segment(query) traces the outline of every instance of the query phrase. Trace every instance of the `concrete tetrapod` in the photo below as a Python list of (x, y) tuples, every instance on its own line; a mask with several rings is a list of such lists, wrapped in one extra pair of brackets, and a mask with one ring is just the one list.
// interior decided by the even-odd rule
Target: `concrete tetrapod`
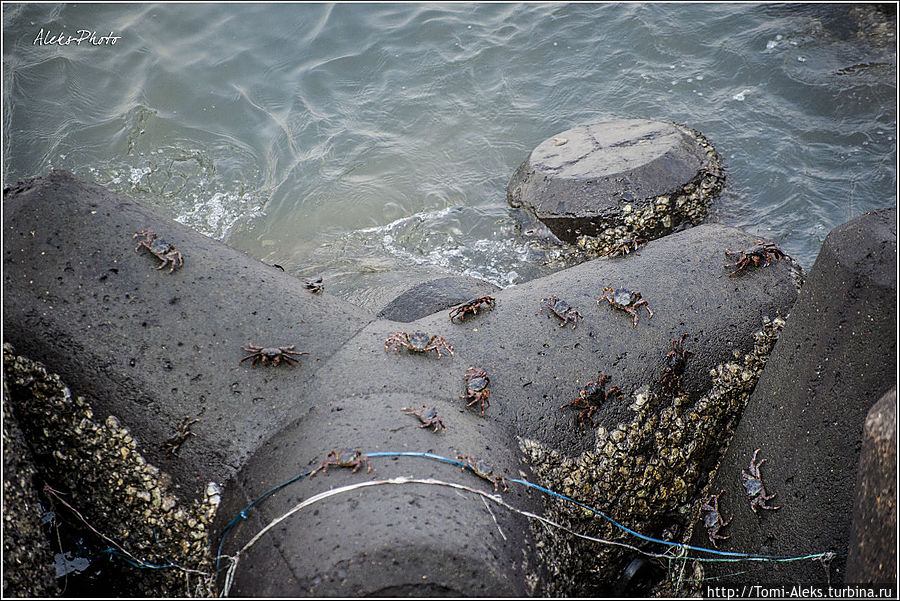
[(877, 583), (889, 585), (897, 582), (897, 441), (896, 437), (897, 421), (897, 395), (895, 386), (870, 408), (866, 419), (861, 453), (847, 563), (847, 581), (857, 583)]
[(507, 201), (513, 208), (521, 208), (543, 223), (557, 238), (602, 255), (642, 239), (654, 239), (670, 233), (684, 221), (696, 225), (705, 219), (709, 204), (721, 191), (724, 181), (720, 158), (711, 145), (699, 132), (678, 124), (640, 119), (604, 119), (564, 131), (540, 143), (513, 174), (507, 186)]
[[(451, 458), (464, 454), (489, 460), (497, 474), (532, 480), (607, 511), (628, 524), (655, 533), (674, 524), (670, 513), (690, 503), (758, 374), (735, 365), (734, 354), (753, 354), (765, 317), (785, 316), (796, 295), (793, 269), (787, 260), (733, 279), (727, 275), (722, 247), (741, 248), (753, 244), (754, 238), (722, 226), (703, 226), (648, 244), (637, 257), (594, 261), (497, 293), (495, 309), (452, 325), (444, 311), (406, 324), (377, 321), (366, 326), (313, 375), (307, 413), (264, 444), (227, 489), (241, 492), (225, 500), (219, 516), (227, 521), (266, 490), (318, 465), (331, 450), (349, 447), (372, 453), (419, 451)], [(595, 563), (596, 547), (568, 549), (572, 542), (560, 532), (543, 540), (545, 529), (512, 512), (447, 488), (412, 483), (404, 487), (360, 488), (293, 514), (241, 554), (231, 594), (312, 595), (436, 594), (498, 596), (609, 591), (630, 557), (608, 556), (608, 569), (598, 574)], [(301, 501), (340, 485), (405, 477), (460, 483), (491, 493), (491, 485), (452, 465), (420, 457), (371, 457), (372, 473), (344, 469), (298, 480), (285, 494), (269, 497), (249, 521), (238, 521), (223, 550), (232, 555)], [(656, 479), (644, 480), (644, 470), (617, 477), (635, 495), (658, 489), (661, 509), (628, 505), (634, 498), (621, 489), (607, 495), (599, 483), (597, 448), (606, 444), (594, 430), (583, 436), (572, 410), (560, 408), (600, 371), (608, 372), (625, 395), (598, 409), (592, 421), (610, 431), (641, 416), (649, 427), (624, 437), (608, 458), (626, 470), (629, 440), (647, 463), (655, 466)], [(660, 377), (672, 340), (685, 331), (692, 333), (686, 344), (694, 352), (682, 378), (690, 400), (698, 399), (720, 379), (709, 370), (727, 363), (739, 382), (729, 394), (705, 399), (696, 423), (689, 422), (686, 396), (683, 425), (674, 400), (654, 397), (638, 412), (632, 406)], [(552, 517), (590, 535), (601, 526), (557, 500), (513, 482), (502, 498), (522, 511), (549, 511)], [(607, 282), (640, 288), (653, 305), (654, 317), (634, 327), (630, 316), (596, 300)], [(384, 351), (384, 340), (398, 330), (440, 335), (453, 345), (455, 357)], [(493, 386), (485, 418), (458, 398), (464, 393), (463, 375), (469, 365), (487, 370)], [(540, 300), (554, 293), (563, 296), (585, 316), (574, 329), (540, 310)], [(436, 407), (448, 430), (434, 434), (400, 410), (423, 404)], [(658, 455), (678, 446), (691, 448), (684, 459), (662, 465)], [(668, 433), (658, 450), (653, 429)]]
[[(303, 282), (67, 173), (56, 172), (8, 190), (4, 207), (4, 327), (16, 352), (41, 361), (61, 375), (80, 399), (74, 423), (32, 410), (27, 436), (87, 441), (90, 417), (129, 445), (122, 453), (167, 476), (168, 489), (116, 488), (116, 474), (102, 474), (106, 462), (64, 469), (78, 449), (67, 447), (53, 459), (86, 516), (102, 496), (122, 495), (121, 512), (104, 523), (113, 531), (138, 533), (119, 541), (176, 560), (174, 540), (155, 540), (148, 522), (180, 509), (168, 500), (205, 494), (219, 505), (214, 524), (190, 536), (217, 549), (221, 530), (263, 493), (321, 464), (331, 451), (349, 447), (371, 454), (372, 472), (335, 467), (291, 483), (247, 510), (225, 537), (223, 553), (231, 556), (260, 535), (239, 557), (228, 592), (248, 596), (399, 594), (517, 595), (608, 591), (631, 558), (628, 552), (575, 540), (518, 512), (541, 513), (584, 533), (629, 539), (620, 532), (606, 533), (607, 523), (515, 481), (497, 491), (508, 507), (479, 494), (495, 494), (493, 485), (459, 466), (420, 455), (381, 456), (377, 453), (428, 453), (454, 460), (460, 454), (489, 461), (495, 474), (537, 482), (590, 505), (650, 536), (683, 533), (682, 513), (691, 506), (734, 421), (797, 294), (798, 269), (788, 259), (730, 278), (723, 249), (751, 248), (756, 238), (725, 226), (701, 226), (657, 240), (625, 258), (595, 260), (495, 294), (496, 307), (452, 324), (445, 310), (407, 324), (380, 320), (325, 293), (309, 294)], [(602, 372), (623, 392), (598, 405), (584, 434), (568, 402)], [(185, 264), (168, 274), (148, 252), (134, 252), (133, 234), (145, 228), (160, 233), (182, 253)], [(385, 351), (385, 339), (399, 331), (444, 336), (455, 355)], [(250, 342), (309, 352), (296, 367), (238, 364)], [(639, 290), (654, 312), (634, 326), (630, 315), (598, 299), (604, 286)], [(687, 332), (682, 344), (693, 353), (684, 366), (679, 396), (661, 394), (659, 382), (674, 342)], [(469, 365), (486, 370), (492, 382), (489, 406), (466, 407), (464, 375)], [(540, 301), (556, 294), (584, 315), (574, 329), (540, 308)], [(435, 406), (447, 429), (434, 433), (403, 408)], [(303, 501), (341, 485), (364, 485), (334, 493), (264, 529)], [(168, 444), (186, 416), (200, 417), (174, 454)], [(365, 483), (407, 477), (448, 483)], [(78, 481), (87, 472), (96, 483)], [(223, 485), (220, 497), (209, 481)]]
[[(800, 583), (841, 585), (844, 581), (865, 418), (873, 404), (896, 383), (897, 347), (895, 323), (897, 308), (896, 208), (868, 212), (830, 231), (804, 285), (763, 377), (754, 391), (711, 487), (714, 492), (725, 489), (723, 511), (735, 518), (724, 532), (731, 538), (719, 546), (725, 549), (788, 557), (834, 553), (815, 560), (755, 564), (738, 573), (726, 564), (705, 564), (705, 573), (718, 584)], [(758, 448), (757, 462), (766, 459), (760, 471), (767, 495), (776, 495), (767, 503), (780, 509), (751, 511), (742, 476)], [(705, 531), (698, 530), (691, 541), (696, 545), (706, 541)]]

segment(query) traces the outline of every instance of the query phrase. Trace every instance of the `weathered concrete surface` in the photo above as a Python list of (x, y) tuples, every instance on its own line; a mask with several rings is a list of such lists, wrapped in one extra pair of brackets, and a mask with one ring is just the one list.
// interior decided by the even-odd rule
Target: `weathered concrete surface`
[(871, 408), (866, 419), (856, 491), (847, 565), (846, 582), (859, 583), (895, 584), (897, 580), (897, 395), (895, 386)]
[(394, 261), (386, 261), (385, 264), (379, 264), (371, 267), (372, 271), (363, 277), (351, 282), (337, 281), (325, 281), (325, 292), (351, 303), (376, 316), (396, 299), (418, 285), (448, 277), (456, 277), (455, 275), (435, 266), (427, 265), (404, 265), (401, 269)]
[(500, 288), (486, 281), (466, 276), (449, 276), (423, 282), (412, 287), (400, 294), (390, 302), (377, 314), (378, 318), (407, 323), (428, 315), (454, 307), (469, 300), (495, 294)]
[[(4, 195), (3, 215), (4, 277), (4, 335), (19, 353), (50, 366), (74, 390), (87, 396), (98, 414), (113, 414), (139, 437), (146, 458), (165, 471), (189, 494), (200, 494), (208, 481), (224, 482), (264, 440), (297, 415), (299, 399), (307, 397), (309, 375), (372, 317), (353, 305), (327, 295), (311, 295), (297, 279), (95, 185), (63, 172), (17, 186)], [(249, 363), (237, 364), (247, 353), (240, 349), (250, 342), (265, 346), (296, 345), (296, 349), (309, 352), (296, 369), (251, 369)], [(184, 266), (171, 274), (154, 269), (160, 262), (143, 248), (137, 253), (132, 235), (143, 228), (155, 231), (175, 245), (184, 255)], [(175, 433), (184, 416), (200, 417), (176, 457), (169, 456), (161, 445)]]
[[(787, 314), (796, 297), (796, 270), (788, 259), (737, 278), (728, 277), (723, 249), (749, 247), (755, 238), (725, 226), (701, 226), (655, 241), (624, 259), (601, 259), (496, 293), (497, 307), (455, 324), (444, 310), (409, 324), (380, 320), (327, 294), (311, 295), (298, 280), (68, 174), (56, 173), (10, 190), (4, 204), (4, 326), (17, 351), (40, 360), (65, 377), (75, 393), (88, 395), (100, 416), (112, 413), (137, 436), (140, 450), (169, 473), (186, 495), (238, 471), (223, 493), (217, 523), (220, 528), (257, 496), (323, 460), (329, 451), (346, 446), (376, 451), (429, 451), (454, 459), (457, 453), (489, 459), (497, 472), (534, 479), (535, 447), (570, 458), (595, 454), (602, 429), (581, 433), (572, 408), (560, 408), (603, 371), (625, 396), (605, 403), (594, 415), (594, 424), (610, 431), (633, 418), (635, 398), (658, 381), (673, 339), (688, 331), (684, 399), (651, 399), (641, 411), (650, 433), (655, 420), (668, 419), (666, 444), (641, 447), (649, 462), (695, 432), (672, 417), (710, 388), (712, 369), (752, 351), (764, 318)], [(369, 594), (436, 594), (519, 595), (548, 590), (545, 567), (579, 576), (559, 589), (573, 591), (606, 586), (574, 557), (542, 556), (526, 518), (493, 505), (490, 513), (479, 498), (432, 484), (381, 485), (335, 496), (284, 521), (241, 556), (232, 593), (248, 595)], [(291, 485), (251, 509), (226, 540), (225, 553), (234, 553), (266, 524), (302, 498), (338, 485), (399, 476), (433, 477), (490, 492), (490, 485), (458, 467), (419, 457), (373, 458), (371, 475), (335, 469)], [(311, 353), (297, 369), (238, 366), (248, 340), (258, 344), (291, 344)], [(455, 349), (456, 357), (385, 352), (384, 340), (399, 329), (443, 335)], [(158, 261), (143, 251), (135, 254), (132, 234), (143, 227), (160, 232), (184, 253), (185, 266), (171, 274), (153, 269)], [(639, 288), (656, 314), (633, 328), (630, 316), (596, 300), (605, 286)], [(463, 406), (463, 375), (469, 364), (488, 370), (493, 383), (487, 414)], [(704, 440), (676, 497), (686, 504), (715, 456), (722, 431)], [(539, 300), (554, 293), (571, 302), (586, 318), (573, 330), (539, 310)], [(678, 528), (670, 516), (630, 514), (628, 488), (602, 508), (634, 524)], [(430, 433), (401, 408), (436, 405), (448, 431)], [(503, 498), (521, 509), (549, 509), (560, 504), (514, 486)], [(165, 444), (185, 414), (200, 417), (175, 458), (165, 455)], [(631, 472), (626, 477), (635, 486), (656, 486)], [(586, 503), (606, 498), (587, 490), (577, 495)]]
[(721, 171), (720, 160), (710, 144), (697, 132), (676, 124), (636, 119), (609, 119), (563, 131), (538, 145), (513, 175), (507, 187), (507, 198), (510, 206), (527, 208), (560, 239), (572, 243), (582, 236), (595, 237), (592, 245), (601, 251), (625, 237), (656, 238), (671, 231), (685, 220), (695, 224), (704, 220), (709, 202), (721, 189), (724, 176)]
[[(210, 484), (204, 494), (187, 499), (171, 476), (145, 460), (141, 452), (150, 445), (136, 443), (135, 436), (112, 415), (96, 415), (87, 401), (73, 394), (58, 377), (36, 362), (17, 354), (11, 344), (3, 343), (3, 380), (9, 391), (8, 406), (14, 410), (38, 471), (35, 481), (52, 487), (39, 491), (42, 504), (53, 511), (57, 522), (49, 525), (52, 548), (82, 562), (80, 573), (70, 573), (60, 585), (73, 596), (134, 596), (165, 597), (185, 590), (184, 573), (171, 569), (134, 569), (128, 562), (109, 562), (109, 556), (100, 554), (114, 541), (117, 549), (127, 549), (134, 560), (162, 566), (172, 561), (195, 574), (211, 570), (208, 549), (209, 528), (220, 498), (218, 486)], [(193, 578), (191, 595), (210, 596), (212, 578)], [(105, 539), (95, 536), (100, 531)]]
[[(896, 208), (865, 213), (829, 233), (788, 320), (782, 336), (740, 422), (710, 490), (725, 490), (719, 509), (726, 518), (733, 514), (735, 520), (720, 533), (732, 537), (718, 544), (722, 550), (794, 556), (826, 552), (847, 553), (864, 420), (874, 400), (896, 383), (896, 325), (897, 305)], [(720, 578), (716, 583), (779, 582), (844, 583), (846, 555), (839, 555), (826, 567), (814, 561), (742, 565), (743, 575), (728, 576), (737, 570), (730, 564), (705, 564), (706, 575)], [(760, 471), (768, 493), (777, 495), (770, 503), (782, 508), (755, 516), (750, 510), (741, 477), (757, 447), (765, 461)], [(692, 543), (709, 546), (705, 529), (698, 527)]]
[[(580, 433), (572, 408), (560, 409), (601, 371), (610, 374), (626, 398), (608, 402), (594, 415), (594, 422), (609, 429), (631, 418), (635, 392), (658, 380), (673, 337), (690, 331), (686, 347), (696, 354), (689, 360), (683, 384), (694, 400), (711, 385), (710, 368), (753, 350), (753, 333), (761, 328), (764, 318), (786, 314), (796, 297), (793, 269), (788, 259), (740, 278), (728, 278), (722, 248), (752, 245), (753, 237), (723, 226), (701, 226), (652, 243), (627, 259), (597, 260), (496, 293), (496, 308), (452, 325), (445, 311), (406, 324), (372, 321), (317, 371), (311, 384), (307, 413), (263, 446), (227, 490), (240, 490), (239, 496), (224, 499), (220, 519), (227, 520), (269, 487), (317, 465), (331, 449), (347, 446), (373, 451), (426, 451), (452, 458), (459, 454), (488, 458), (498, 472), (535, 478), (515, 443), (526, 438), (573, 456), (595, 451), (595, 432)], [(518, 516), (491, 508), (508, 540), (504, 540), (480, 500), (412, 486), (396, 491), (369, 490), (332, 498), (270, 532), (242, 557), (231, 594), (312, 595), (376, 594), (390, 586), (429, 595), (437, 589), (419, 587), (439, 576), (448, 594), (510, 595), (531, 594), (527, 582), (538, 582), (537, 593), (547, 585), (535, 563), (535, 545), (528, 524)], [(223, 552), (233, 554), (269, 521), (289, 510), (297, 501), (324, 489), (366, 479), (411, 476), (460, 482), (490, 491), (484, 483), (453, 466), (421, 458), (372, 459), (376, 471), (368, 476), (341, 472), (298, 481), (287, 495), (269, 498), (250, 521), (241, 521), (229, 537)], [(455, 358), (384, 352), (384, 340), (398, 330), (442, 335), (455, 349)], [(630, 316), (596, 300), (606, 284), (639, 287), (655, 312), (652, 320), (644, 313), (635, 329)], [(487, 370), (494, 384), (485, 417), (459, 400), (465, 389), (462, 376), (470, 364)], [(585, 316), (574, 330), (539, 311), (541, 299), (555, 293), (563, 296)], [(482, 567), (477, 579), (465, 568), (449, 574), (437, 568), (447, 563), (422, 547), (422, 531), (440, 537), (443, 556), (466, 557)], [(436, 407), (448, 430), (437, 434), (420, 429), (417, 419), (402, 414), (401, 408), (425, 404)], [(368, 557), (382, 552), (385, 541), (401, 550), (383, 572), (350, 573)], [(536, 502), (552, 508), (560, 503), (514, 486), (505, 496), (513, 505), (533, 511)], [(569, 593), (606, 585), (584, 580), (569, 587)], [(714, 456), (724, 433), (716, 429), (715, 445), (702, 447)], [(668, 519), (657, 515), (647, 521), (659, 525)], [(579, 494), (580, 501), (591, 502), (591, 495)]]

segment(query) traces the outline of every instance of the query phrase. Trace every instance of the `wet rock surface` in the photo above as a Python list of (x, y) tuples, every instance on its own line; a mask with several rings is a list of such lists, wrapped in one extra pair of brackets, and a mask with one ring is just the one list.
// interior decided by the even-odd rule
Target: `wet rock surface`
[[(729, 278), (723, 247), (752, 245), (753, 237), (723, 226), (702, 226), (653, 242), (629, 257), (597, 260), (496, 293), (496, 308), (452, 324), (444, 311), (406, 324), (378, 321), (368, 324), (315, 373), (307, 413), (265, 444), (228, 488), (242, 491), (223, 506), (222, 518), (237, 513), (270, 483), (283, 482), (322, 461), (330, 450), (346, 446), (372, 451), (426, 451), (452, 458), (459, 454), (488, 459), (499, 473), (526, 478), (608, 511), (623, 523), (658, 534), (669, 527), (673, 538), (683, 531), (683, 513), (715, 460), (777, 334), (779, 325), (796, 297), (797, 267), (788, 259)], [(248, 594), (261, 588), (269, 594), (371, 594), (395, 578), (413, 588), (437, 560), (421, 560), (420, 531), (440, 530), (444, 556), (468, 556), (485, 571), (478, 594), (577, 594), (610, 590), (631, 557), (612, 550), (597, 561), (598, 548), (494, 509), (494, 517), (476, 500), (462, 500), (439, 490), (385, 496), (371, 492), (330, 501), (313, 516), (299, 518), (283, 531), (273, 530), (241, 559), (232, 594)], [(454, 466), (419, 458), (372, 459), (373, 474), (337, 472), (327, 484), (315, 478), (298, 480), (296, 493), (270, 501), (255, 522), (240, 522), (223, 549), (229, 555), (297, 501), (323, 489), (363, 480), (411, 476), (480, 485), (478, 479)], [(336, 578), (333, 566), (354, 565), (375, 549), (354, 548), (340, 541), (361, 540), (374, 531), (377, 539), (414, 549), (393, 571), (371, 575), (364, 589), (358, 575)], [(620, 536), (558, 501), (512, 485), (507, 497), (514, 506), (533, 511), (535, 503), (554, 519), (590, 535)], [(593, 415), (594, 426), (582, 433), (575, 409), (562, 407), (602, 371), (624, 394), (603, 403)], [(682, 377), (684, 393), (677, 398), (660, 395), (658, 383), (673, 341), (689, 331), (683, 346), (692, 351)], [(454, 349), (455, 356), (385, 350), (385, 340), (398, 330), (442, 336)], [(655, 315), (642, 314), (636, 328), (629, 314), (597, 300), (605, 284), (640, 289)], [(483, 418), (478, 407), (465, 408), (463, 376), (469, 366), (485, 369), (492, 381), (490, 403)], [(541, 307), (541, 300), (553, 294), (561, 295), (585, 317), (573, 328)], [(425, 403), (436, 408), (448, 429), (437, 434), (419, 428), (419, 421), (400, 410)], [(443, 584), (456, 593), (470, 574), (462, 570)], [(312, 559), (306, 549), (311, 536), (322, 543), (322, 555)], [(492, 572), (500, 566), (513, 566), (513, 585)], [(262, 578), (263, 570), (274, 564), (283, 578)], [(471, 531), (481, 532), (491, 545), (468, 541)], [(615, 469), (615, 485), (604, 489), (609, 472)], [(541, 575), (540, 565), (556, 571), (549, 579)], [(528, 533), (523, 540), (513, 539), (510, 533)]]
[(418, 284), (403, 292), (390, 302), (377, 314), (378, 318), (407, 323), (443, 310), (449, 309), (467, 301), (493, 294), (501, 288), (487, 282), (474, 278), (459, 276), (452, 276), (435, 279)]
[(897, 583), (897, 395), (895, 387), (871, 407), (865, 422), (847, 564), (846, 582), (890, 584)]
[(611, 119), (577, 127), (560, 133), (539, 144), (513, 175), (507, 187), (507, 200), (512, 207), (522, 207), (531, 212), (560, 239), (601, 255), (614, 252), (628, 240), (654, 239), (671, 232), (681, 224), (698, 224), (704, 220), (711, 200), (721, 191), (724, 181), (720, 158), (711, 145), (700, 133), (678, 124), (635, 119)]
[[(52, 367), (72, 389), (92, 398), (97, 414), (113, 414), (138, 437), (146, 458), (173, 476), (174, 481), (195, 496), (202, 493), (208, 481), (225, 482), (262, 441), (296, 416), (297, 400), (307, 395), (308, 374), (372, 318), (370, 313), (326, 294), (311, 294), (298, 279), (161, 216), (97, 185), (60, 171), (10, 188), (4, 196), (4, 334), (18, 353)], [(306, 351), (300, 367), (250, 367), (250, 361), (239, 364), (249, 343), (266, 347), (295, 346), (297, 351)], [(157, 271), (160, 261), (132, 237), (140, 230), (152, 230), (182, 253), (184, 265), (169, 274), (169, 266)], [(196, 419), (182, 445), (173, 450), (186, 418)]]
[[(602, 258), (494, 294), (496, 307), (453, 323), (445, 310), (405, 323), (382, 320), (326, 293), (312, 295), (301, 282), (68, 174), (56, 173), (8, 191), (4, 208), (5, 330), (17, 353), (40, 359), (70, 378), (75, 400), (51, 436), (76, 449), (90, 418), (124, 461), (133, 456), (171, 476), (169, 487), (133, 488), (131, 503), (164, 502), (168, 491), (189, 502), (209, 501), (207, 482), (225, 483), (212, 532), (219, 532), (255, 498), (323, 462), (331, 451), (352, 447), (368, 452), (428, 452), (452, 459), (462, 454), (491, 462), (491, 473), (547, 484), (652, 535), (679, 538), (686, 530), (684, 510), (695, 499), (787, 313), (795, 301), (800, 270), (789, 258), (730, 277), (723, 249), (751, 247), (755, 238), (732, 228), (707, 224), (652, 241), (627, 257)], [(242, 595), (379, 594), (385, 592), (497, 595), (572, 594), (610, 590), (631, 558), (626, 553), (580, 542), (556, 528), (553, 535), (519, 511), (548, 514), (582, 532), (605, 535), (607, 525), (521, 484), (511, 483), (507, 507), (450, 484), (493, 495), (493, 484), (458, 466), (420, 456), (371, 457), (372, 472), (337, 467), (297, 481), (247, 511), (227, 537), (223, 552), (238, 559), (229, 592)], [(147, 252), (134, 252), (133, 233), (142, 229), (158, 230), (184, 255), (184, 266), (168, 274)], [(250, 339), (254, 344), (296, 344), (302, 366), (238, 364)], [(386, 349), (385, 341), (398, 331), (442, 336), (454, 354)], [(654, 314), (642, 310), (636, 327), (630, 314), (598, 298), (606, 286), (640, 291)], [(598, 402), (587, 418), (573, 400), (603, 373), (623, 392)], [(490, 404), (467, 407), (465, 374), (470, 366), (486, 370), (491, 380)], [(540, 302), (556, 295), (584, 318), (566, 324)], [(434, 406), (447, 428), (435, 433), (405, 409)], [(344, 484), (368, 486), (337, 493), (276, 523), (300, 502)], [(682, 366), (668, 355), (679, 338), (691, 353)], [(116, 507), (127, 505), (129, 479), (122, 477), (121, 494), (102, 501)], [(439, 479), (446, 484), (367, 482), (411, 477)], [(674, 389), (659, 383), (668, 366), (679, 376)], [(101, 446), (100, 440), (76, 454), (85, 458)], [(124, 471), (101, 469), (97, 482)]]
[[(864, 422), (872, 403), (896, 382), (896, 208), (870, 212), (834, 229), (828, 236), (790, 315), (782, 335), (736, 429), (735, 437), (709, 491), (726, 490), (719, 507), (724, 515), (735, 515), (732, 523), (720, 532), (731, 539), (718, 543), (722, 550), (793, 557), (835, 552), (819, 561), (800, 561), (751, 565), (736, 577), (730, 567), (713, 563), (703, 565), (705, 574), (720, 583), (798, 582), (839, 584), (847, 581), (845, 569)], [(743, 472), (750, 472), (755, 449), (760, 449), (756, 462), (766, 459), (758, 470), (767, 495), (775, 495), (766, 503), (781, 509), (751, 511)], [(696, 529), (692, 544), (709, 544), (705, 528)]]

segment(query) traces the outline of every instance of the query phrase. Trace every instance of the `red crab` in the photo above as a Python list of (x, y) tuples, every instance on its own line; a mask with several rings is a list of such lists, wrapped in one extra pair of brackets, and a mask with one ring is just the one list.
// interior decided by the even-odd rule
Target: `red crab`
[(742, 469), (742, 477), (743, 483), (746, 493), (750, 499), (750, 507), (753, 512), (758, 515), (757, 508), (772, 510), (780, 509), (780, 506), (769, 506), (765, 503), (775, 497), (776, 493), (767, 496), (765, 487), (762, 482), (759, 468), (767, 459), (762, 459), (757, 463), (756, 459), (758, 454), (761, 449), (756, 449), (751, 460), (749, 467), (749, 473)]
[(481, 460), (475, 457), (464, 455), (457, 455), (457, 460), (464, 463), (462, 470), (469, 469), (478, 476), (492, 483), (494, 488), (494, 492), (498, 491), (501, 484), (505, 491), (509, 489), (506, 479), (502, 474), (494, 474), (492, 465), (485, 460)]
[(279, 347), (267, 347), (267, 348), (256, 346), (250, 342), (248, 347), (241, 347), (243, 350), (252, 353), (239, 361), (239, 364), (249, 359), (252, 359), (252, 367), (255, 368), (260, 361), (264, 365), (270, 365), (277, 366), (283, 361), (293, 370), (293, 364), (302, 365), (301, 361), (295, 358), (310, 352), (294, 351), (294, 345)]
[(760, 240), (756, 240), (756, 246), (749, 249), (741, 251), (731, 251), (726, 246), (725, 251), (726, 255), (739, 256), (738, 260), (732, 263), (726, 263), (723, 267), (737, 267), (734, 271), (730, 272), (730, 276), (734, 276), (741, 272), (751, 265), (758, 267), (766, 267), (771, 263), (773, 258), (776, 263), (786, 255), (772, 243), (764, 243)]
[(641, 293), (623, 288), (614, 290), (610, 287), (604, 287), (602, 296), (597, 301), (598, 305), (604, 300), (614, 307), (625, 311), (633, 316), (633, 327), (636, 327), (638, 323), (638, 315), (637, 310), (640, 306), (644, 306), (647, 310), (649, 314), (649, 318), (653, 318), (653, 313), (646, 300), (642, 299)]
[(472, 299), (460, 305), (452, 310), (449, 314), (451, 322), (457, 317), (459, 317), (460, 321), (464, 321), (466, 314), (470, 313), (474, 315), (478, 313), (478, 308), (483, 304), (487, 306), (487, 308), (493, 309), (495, 303), (495, 299), (489, 296), (485, 296), (480, 298)]
[(365, 464), (368, 473), (372, 471), (367, 455), (363, 454), (359, 449), (343, 448), (345, 449), (331, 451), (323, 462), (309, 474), (311, 478), (320, 470), (327, 475), (327, 469), (329, 466), (344, 467), (352, 467), (352, 473), (354, 473)]
[(423, 405), (420, 409), (401, 408), (408, 415), (416, 415), (423, 424), (418, 427), (423, 428), (433, 427), (433, 431), (437, 432), (439, 428), (446, 430), (446, 428), (441, 418), (437, 414), (437, 409)]
[(385, 340), (385, 351), (388, 352), (393, 344), (394, 351), (399, 354), (399, 348), (402, 346), (413, 352), (419, 352), (423, 353), (432, 350), (436, 350), (439, 360), (442, 356), (441, 345), (450, 351), (451, 358), (454, 354), (453, 347), (442, 337), (421, 332), (415, 332), (411, 334), (404, 332), (397, 332)]
[(466, 382), (466, 394), (459, 398), (471, 400), (466, 406), (468, 407), (480, 402), (481, 410), (481, 415), (484, 416), (485, 409), (489, 406), (489, 399), (491, 382), (487, 374), (484, 370), (475, 368), (470, 366), (463, 377)]
[(691, 351), (685, 350), (682, 345), (684, 340), (689, 334), (684, 333), (679, 340), (671, 339), (673, 349), (669, 351), (665, 359), (665, 365), (662, 376), (658, 381), (663, 387), (667, 394), (671, 396), (676, 396), (680, 393), (682, 379), (688, 356), (695, 354)]
[(725, 492), (724, 489), (719, 493), (711, 496), (701, 505), (701, 509), (707, 511), (703, 519), (704, 525), (708, 530), (708, 537), (714, 548), (717, 548), (716, 540), (727, 540), (730, 536), (723, 536), (718, 534), (718, 530), (728, 525), (732, 521), (733, 516), (726, 521), (723, 520), (718, 507), (718, 503), (719, 497)]
[(605, 390), (606, 384), (611, 380), (611, 376), (600, 373), (597, 381), (588, 382), (584, 388), (579, 392), (577, 397), (568, 403), (564, 404), (560, 408), (572, 406), (580, 411), (577, 417), (582, 433), (585, 433), (584, 422), (586, 419), (593, 429), (594, 425), (592, 419), (593, 415), (603, 402), (613, 395), (624, 396), (619, 388), (615, 386), (611, 387), (609, 390)]
[(135, 250), (137, 253), (142, 246), (146, 248), (154, 255), (163, 261), (156, 269), (159, 270), (163, 269), (167, 264), (172, 263), (168, 273), (172, 273), (175, 269), (183, 266), (183, 258), (181, 253), (172, 244), (160, 237), (154, 232), (147, 230), (143, 230), (134, 234), (132, 238), (142, 238)]
[[(539, 312), (542, 312), (544, 308), (548, 308), (551, 312), (563, 320), (559, 327), (565, 326), (571, 320), (573, 323), (572, 330), (576, 327), (578, 318), (584, 319), (578, 310), (570, 305), (565, 301), (554, 295), (540, 300), (540, 308)], [(548, 312), (548, 317), (551, 315)]]

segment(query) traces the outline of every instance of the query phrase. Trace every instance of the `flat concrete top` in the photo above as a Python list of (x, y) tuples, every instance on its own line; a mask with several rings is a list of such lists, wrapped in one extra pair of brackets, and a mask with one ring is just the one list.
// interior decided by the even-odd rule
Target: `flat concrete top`
[[(671, 154), (683, 152), (683, 148), (697, 145), (686, 134), (670, 123), (636, 119), (612, 119), (572, 128), (546, 140), (536, 147), (531, 154), (531, 165), (540, 171), (550, 171), (557, 177), (578, 179), (585, 178), (614, 177)], [(665, 192), (690, 180), (678, 181), (674, 177)], [(700, 165), (699, 153), (694, 169)]]
[[(528, 209), (561, 240), (574, 243), (579, 235), (597, 236), (603, 233), (612, 235), (611, 229), (620, 226), (638, 232), (638, 237), (655, 238), (672, 229), (686, 218), (697, 225), (705, 212), (705, 204), (721, 187), (720, 160), (710, 144), (697, 132), (679, 124), (639, 119), (607, 119), (572, 128), (552, 136), (537, 146), (515, 172), (507, 186), (507, 200), (511, 206)], [(712, 178), (704, 183), (703, 192), (669, 206), (669, 196), (694, 192), (685, 188), (708, 176)], [(650, 206), (661, 197), (665, 197), (661, 204)]]

